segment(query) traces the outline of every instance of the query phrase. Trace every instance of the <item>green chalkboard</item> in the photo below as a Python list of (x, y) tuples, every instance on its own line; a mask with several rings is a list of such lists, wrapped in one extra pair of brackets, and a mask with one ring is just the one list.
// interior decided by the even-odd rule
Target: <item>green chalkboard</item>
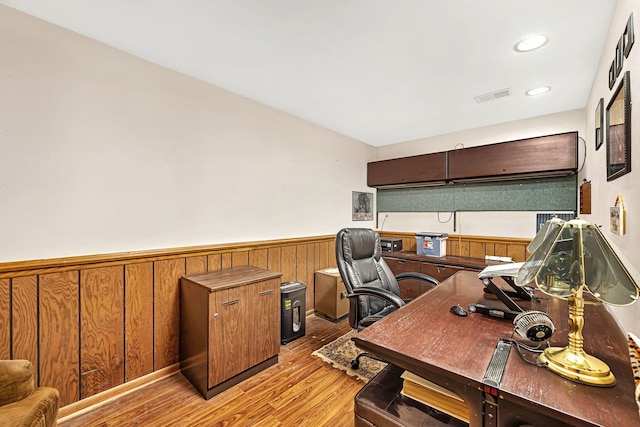
[(440, 186), (428, 187), (393, 189), (377, 189), (377, 212), (439, 212), (462, 211), (577, 211), (577, 175), (567, 177), (494, 182), (486, 183), (459, 183)]

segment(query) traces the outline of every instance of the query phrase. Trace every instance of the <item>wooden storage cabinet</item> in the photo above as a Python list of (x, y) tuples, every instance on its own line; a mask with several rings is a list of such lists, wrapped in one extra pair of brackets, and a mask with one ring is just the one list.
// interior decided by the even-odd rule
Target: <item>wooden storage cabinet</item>
[(336, 320), (348, 314), (349, 310), (349, 300), (346, 296), (346, 289), (337, 268), (329, 268), (316, 271), (314, 277), (315, 283), (315, 311), (320, 314), (325, 316), (331, 319)]
[(206, 399), (238, 383), (263, 369), (276, 363), (278, 359), (280, 327), (280, 293), (281, 273), (250, 266), (244, 266), (181, 277), (181, 368), (183, 374)]

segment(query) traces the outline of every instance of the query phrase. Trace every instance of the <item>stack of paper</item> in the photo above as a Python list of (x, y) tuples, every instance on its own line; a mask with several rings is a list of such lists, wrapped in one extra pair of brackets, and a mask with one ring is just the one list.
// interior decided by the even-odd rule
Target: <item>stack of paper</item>
[(463, 399), (456, 394), (444, 388), (409, 371), (404, 371), (400, 378), (404, 379), (401, 394), (447, 414), (468, 423), (470, 418), (469, 411)]

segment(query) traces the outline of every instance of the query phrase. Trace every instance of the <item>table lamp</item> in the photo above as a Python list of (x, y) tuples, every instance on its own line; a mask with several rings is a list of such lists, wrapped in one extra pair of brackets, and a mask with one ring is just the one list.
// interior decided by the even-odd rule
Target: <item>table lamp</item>
[(615, 385), (616, 381), (607, 364), (583, 350), (584, 303), (583, 292), (588, 292), (601, 302), (619, 306), (629, 305), (636, 301), (639, 293), (638, 284), (640, 280), (638, 274), (624, 258), (615, 251), (596, 225), (577, 218), (569, 221), (556, 220), (542, 229), (543, 237), (536, 240), (534, 251), (518, 272), (515, 282), (519, 287), (533, 282), (543, 292), (551, 296), (567, 299), (569, 306), (569, 323), (568, 346), (563, 348), (551, 347), (545, 349), (539, 360), (553, 372), (568, 379), (581, 383), (595, 386), (608, 387)]

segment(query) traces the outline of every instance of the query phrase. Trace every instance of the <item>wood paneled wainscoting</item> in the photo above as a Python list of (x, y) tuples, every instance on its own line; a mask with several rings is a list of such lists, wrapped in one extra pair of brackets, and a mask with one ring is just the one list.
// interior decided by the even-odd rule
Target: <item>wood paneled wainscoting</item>
[(243, 265), (252, 265), (284, 273), (281, 281), (298, 281), (307, 284), (306, 305), (310, 313), (314, 307), (314, 271), (336, 266), (334, 245), (335, 235), (268, 241), (204, 246), (18, 262), (0, 263), (0, 359), (29, 359), (36, 365), (36, 385), (56, 387), (59, 391), (62, 417), (140, 385), (179, 370), (180, 348), (179, 338), (180, 306), (179, 278), (184, 275)]
[[(483, 258), (488, 255), (490, 256), (511, 257), (514, 262), (523, 262), (528, 258), (527, 247), (532, 239), (517, 238), (477, 236), (450, 234), (446, 242), (446, 251), (447, 255), (477, 258)], [(381, 237), (398, 238), (402, 239), (403, 246), (403, 250), (408, 251), (416, 251), (416, 240), (415, 233), (397, 232), (383, 232)]]

